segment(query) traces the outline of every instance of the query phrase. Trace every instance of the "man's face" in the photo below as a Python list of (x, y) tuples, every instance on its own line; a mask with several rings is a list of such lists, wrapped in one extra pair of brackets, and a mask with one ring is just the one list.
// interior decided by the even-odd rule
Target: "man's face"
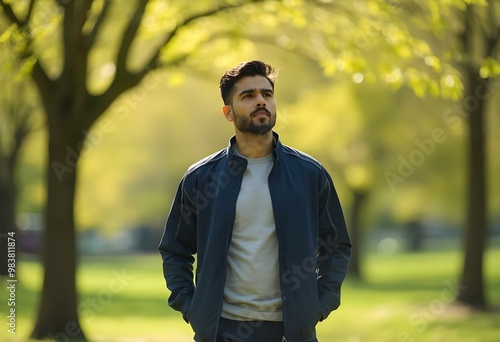
[(247, 76), (238, 81), (235, 85), (232, 98), (232, 104), (223, 107), (224, 114), (229, 121), (233, 121), (236, 129), (244, 133), (260, 135), (267, 133), (273, 128), (276, 122), (276, 103), (272, 86), (268, 80), (262, 76)]

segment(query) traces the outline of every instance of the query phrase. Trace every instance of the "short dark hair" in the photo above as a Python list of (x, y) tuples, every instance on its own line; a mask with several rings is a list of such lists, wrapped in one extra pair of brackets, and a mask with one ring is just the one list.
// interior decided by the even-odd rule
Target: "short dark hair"
[(228, 70), (222, 77), (220, 81), (220, 90), (221, 96), (225, 105), (231, 104), (231, 98), (235, 83), (244, 77), (249, 76), (264, 76), (271, 84), (273, 91), (274, 89), (274, 84), (277, 74), (272, 66), (256, 59), (252, 61), (242, 62), (232, 69)]

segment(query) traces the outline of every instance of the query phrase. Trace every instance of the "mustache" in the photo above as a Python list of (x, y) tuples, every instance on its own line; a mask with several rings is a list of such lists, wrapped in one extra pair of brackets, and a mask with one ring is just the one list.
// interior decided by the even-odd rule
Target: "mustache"
[(268, 116), (271, 116), (271, 113), (267, 108), (263, 107), (262, 108), (258, 108), (255, 110), (251, 112), (251, 116), (253, 116), (257, 114), (258, 113), (263, 111), (267, 113)]

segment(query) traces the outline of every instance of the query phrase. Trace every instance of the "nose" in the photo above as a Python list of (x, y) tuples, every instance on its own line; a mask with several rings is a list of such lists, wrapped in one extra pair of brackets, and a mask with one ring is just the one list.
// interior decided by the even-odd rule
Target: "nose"
[(266, 103), (265, 98), (261, 95), (263, 94), (258, 94), (256, 98), (256, 106), (259, 107), (266, 107)]

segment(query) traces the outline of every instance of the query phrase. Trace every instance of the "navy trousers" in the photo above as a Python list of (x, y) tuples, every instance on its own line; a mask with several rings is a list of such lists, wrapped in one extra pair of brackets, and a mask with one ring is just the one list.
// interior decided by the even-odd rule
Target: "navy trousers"
[[(282, 342), (286, 341), (284, 338), (284, 327), (283, 322), (261, 321), (238, 321), (221, 318), (220, 320), (217, 338), (217, 342)], [(317, 342), (317, 340), (315, 339), (309, 342)]]

